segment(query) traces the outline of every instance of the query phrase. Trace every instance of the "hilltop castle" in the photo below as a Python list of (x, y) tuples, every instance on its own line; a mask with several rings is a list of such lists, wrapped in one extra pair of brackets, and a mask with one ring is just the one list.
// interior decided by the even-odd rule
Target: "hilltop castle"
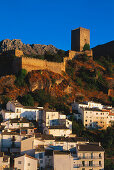
[(71, 50), (68, 51), (68, 57), (64, 57), (63, 62), (59, 63), (55, 62), (51, 62), (44, 60), (31, 58), (25, 57), (22, 51), (20, 50), (12, 50), (4, 52), (0, 57), (0, 66), (1, 64), (0, 71), (0, 75), (13, 74), (18, 73), (18, 71), (22, 69), (22, 68), (27, 70), (29, 72), (33, 70), (41, 70), (46, 69), (60, 74), (65, 71), (66, 66), (66, 62), (69, 60), (71, 60), (76, 56), (80, 54), (86, 53), (88, 56), (92, 56), (92, 50), (91, 50), (84, 52), (82, 51), (85, 44), (90, 44), (90, 30), (81, 27), (71, 31)]

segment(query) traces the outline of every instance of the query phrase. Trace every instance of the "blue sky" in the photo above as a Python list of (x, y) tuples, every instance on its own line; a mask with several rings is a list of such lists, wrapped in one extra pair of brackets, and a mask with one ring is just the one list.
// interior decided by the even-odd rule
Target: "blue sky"
[(0, 0), (0, 41), (7, 38), (10, 39), (21, 39), (23, 43), (28, 44), (51, 44), (61, 49), (66, 50), (71, 50), (71, 30), (80, 27), (84, 27), (90, 29), (91, 47), (108, 42), (114, 40), (114, 0)]

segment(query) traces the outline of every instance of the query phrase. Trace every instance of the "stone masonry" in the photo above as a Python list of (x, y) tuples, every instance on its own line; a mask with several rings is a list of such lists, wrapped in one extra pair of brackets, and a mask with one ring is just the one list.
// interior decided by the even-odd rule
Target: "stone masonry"
[(82, 51), (84, 46), (86, 43), (89, 44), (90, 44), (90, 30), (89, 29), (85, 29), (85, 28), (80, 27), (71, 31), (71, 50), (74, 51)]

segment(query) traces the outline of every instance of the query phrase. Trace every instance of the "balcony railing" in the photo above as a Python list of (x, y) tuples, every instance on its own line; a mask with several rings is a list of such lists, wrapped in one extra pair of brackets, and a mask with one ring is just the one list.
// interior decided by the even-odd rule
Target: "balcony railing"
[(96, 164), (88, 165), (90, 164), (81, 165), (83, 164), (76, 164), (72, 167), (74, 168), (87, 167), (102, 167), (102, 165)]
[(78, 158), (81, 159), (102, 159), (102, 157), (96, 156), (84, 156), (86, 157), (83, 156)]

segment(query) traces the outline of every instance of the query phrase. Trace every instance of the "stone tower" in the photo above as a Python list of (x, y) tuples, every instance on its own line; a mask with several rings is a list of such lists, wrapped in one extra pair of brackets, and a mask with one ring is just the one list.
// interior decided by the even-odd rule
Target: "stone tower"
[(90, 44), (90, 30), (89, 29), (85, 29), (85, 28), (80, 27), (71, 31), (71, 50), (74, 51), (82, 51), (84, 46), (86, 43), (89, 44)]

